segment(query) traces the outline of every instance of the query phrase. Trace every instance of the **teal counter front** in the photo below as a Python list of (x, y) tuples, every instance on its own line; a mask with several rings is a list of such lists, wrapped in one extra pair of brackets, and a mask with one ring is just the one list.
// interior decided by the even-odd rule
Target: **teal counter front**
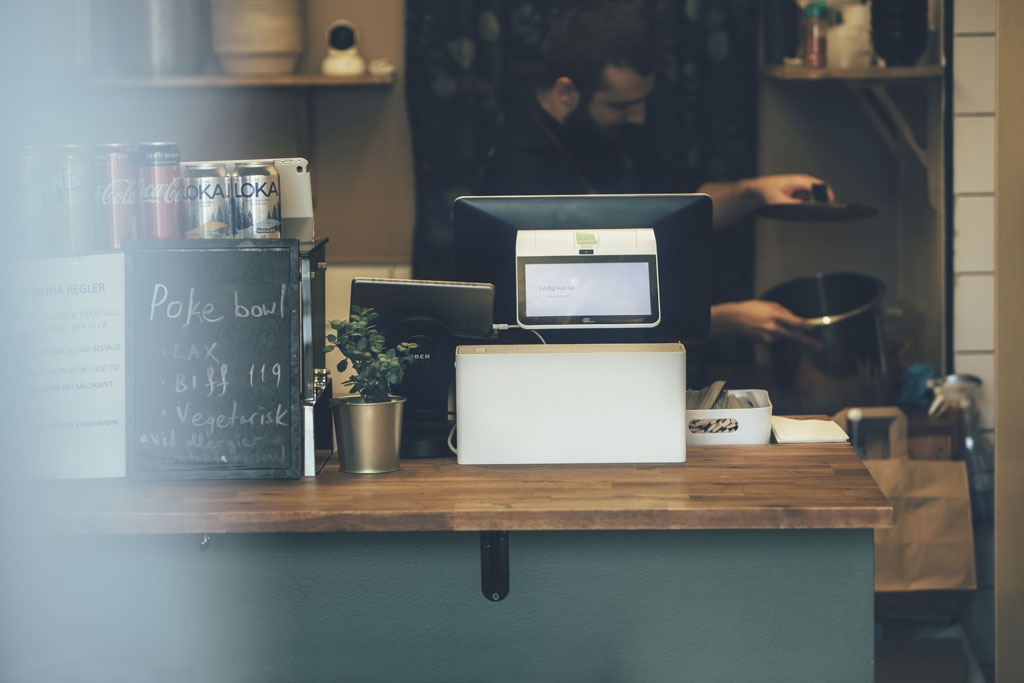
[[(0, 680), (152, 681), (871, 681), (874, 677), (872, 528), (891, 525), (893, 511), (848, 445), (692, 447), (684, 465), (459, 466), (449, 459), (403, 462), (401, 471), (386, 475), (350, 475), (327, 469), (315, 479), (291, 481), (144, 482), (112, 480), (39, 483), (32, 496), (37, 527), (11, 539), (28, 551), (15, 554), (4, 590), (5, 630)], [(481, 591), (481, 532), (507, 530), (510, 590), (501, 602), (488, 601)]]

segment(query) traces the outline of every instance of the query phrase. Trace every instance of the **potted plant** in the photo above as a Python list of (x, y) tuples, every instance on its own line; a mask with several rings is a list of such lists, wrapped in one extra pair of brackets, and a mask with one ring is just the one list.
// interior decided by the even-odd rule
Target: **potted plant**
[(336, 365), (339, 372), (347, 371), (350, 361), (355, 373), (341, 384), (351, 387), (349, 396), (331, 399), (331, 405), (340, 455), (340, 466), (343, 471), (355, 473), (383, 473), (399, 469), (399, 447), (401, 436), (402, 411), (405, 398), (391, 394), (391, 386), (401, 382), (406, 368), (414, 361), (412, 353), (418, 344), (403, 341), (392, 348), (385, 348), (386, 340), (374, 323), (378, 315), (373, 309), (353, 306), (348, 320), (331, 320), (330, 325), (334, 332), (327, 335), (326, 353), (338, 349), (345, 357)]

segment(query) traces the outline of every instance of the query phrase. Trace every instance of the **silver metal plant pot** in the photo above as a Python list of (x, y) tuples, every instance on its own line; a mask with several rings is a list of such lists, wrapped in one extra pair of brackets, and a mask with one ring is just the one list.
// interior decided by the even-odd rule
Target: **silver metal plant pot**
[(403, 408), (406, 398), (390, 395), (391, 401), (384, 403), (364, 403), (359, 395), (339, 399), (331, 406), (338, 445), (341, 471), (352, 473), (384, 473), (398, 470)]

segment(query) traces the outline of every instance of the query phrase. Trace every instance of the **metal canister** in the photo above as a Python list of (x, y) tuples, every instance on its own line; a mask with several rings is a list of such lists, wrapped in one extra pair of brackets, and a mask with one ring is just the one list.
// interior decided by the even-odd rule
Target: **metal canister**
[(202, 165), (185, 165), (184, 170), (184, 233), (186, 238), (195, 239), (228, 238), (233, 236), (232, 225), (233, 221), (229, 182), (224, 166), (219, 164), (204, 164)]
[(121, 249), (127, 240), (136, 239), (137, 233), (136, 171), (132, 144), (108, 144), (96, 147), (94, 155), (94, 211), (96, 226), (96, 244), (99, 249)]
[(176, 239), (181, 237), (180, 210), (181, 186), (180, 152), (176, 143), (156, 142), (136, 145), (136, 162), (138, 174), (137, 192), (139, 211), (139, 237), (146, 239)]
[(280, 181), (276, 167), (271, 163), (246, 163), (236, 164), (234, 173), (231, 178), (231, 187), (235, 221), (234, 225), (236, 237), (244, 238), (279, 238), (281, 234)]
[(86, 145), (65, 145), (57, 148), (56, 161), (56, 190), (53, 217), (53, 248), (56, 253), (84, 253), (93, 249), (95, 245), (92, 204), (92, 150)]

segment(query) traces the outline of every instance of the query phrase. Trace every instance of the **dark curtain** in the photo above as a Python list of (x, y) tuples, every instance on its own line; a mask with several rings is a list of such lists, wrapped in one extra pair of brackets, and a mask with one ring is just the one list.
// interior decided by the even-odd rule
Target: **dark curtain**
[[(407, 0), (406, 88), (415, 160), (417, 222), (415, 227), (413, 272), (418, 279), (452, 279), (451, 203), (457, 196), (471, 194), (497, 129), (533, 90), (541, 69), (541, 45), (549, 27), (559, 14), (578, 0)], [(756, 58), (758, 7), (757, 0), (634, 0), (663, 47), (664, 65), (648, 110), (648, 125), (654, 126), (665, 151), (691, 189), (709, 180), (734, 180), (756, 173)], [(715, 290), (717, 300), (738, 300), (752, 296), (753, 240), (749, 223), (715, 234), (716, 265)]]

